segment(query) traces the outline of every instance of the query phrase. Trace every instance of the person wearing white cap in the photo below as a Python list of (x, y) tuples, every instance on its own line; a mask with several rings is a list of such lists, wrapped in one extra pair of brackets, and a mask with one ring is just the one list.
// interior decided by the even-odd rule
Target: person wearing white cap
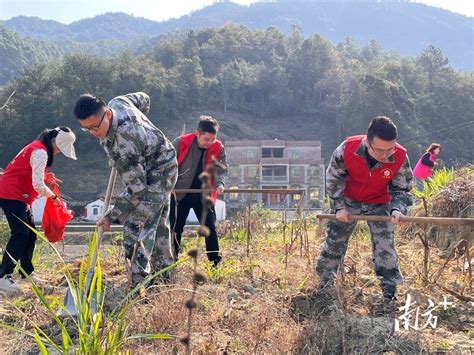
[[(6, 295), (17, 293), (21, 291), (19, 287), (11, 277), (15, 267), (15, 261), (19, 262), (26, 275), (32, 275), (34, 269), (32, 260), (36, 239), (35, 233), (28, 228), (25, 223), (35, 228), (31, 210), (31, 206), (34, 200), (39, 196), (49, 197), (62, 203), (58, 198), (45, 184), (46, 178), (50, 179), (47, 168), (51, 166), (55, 155), (61, 153), (69, 158), (77, 160), (73, 144), (77, 138), (70, 128), (61, 126), (53, 129), (45, 129), (36, 140), (26, 146), (14, 157), (0, 177), (0, 205), (6, 216), (11, 231), (11, 235), (5, 250), (0, 268), (0, 290), (8, 294)], [(21, 276), (25, 279), (25, 275), (20, 272)]]

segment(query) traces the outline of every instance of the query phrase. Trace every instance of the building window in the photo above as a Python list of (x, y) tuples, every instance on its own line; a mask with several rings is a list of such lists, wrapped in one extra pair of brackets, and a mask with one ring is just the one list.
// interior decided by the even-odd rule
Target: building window
[(301, 176), (301, 167), (299, 166), (291, 166), (290, 169), (290, 177), (293, 178), (300, 178)]
[(310, 199), (311, 201), (315, 201), (319, 200), (319, 188), (310, 188)]
[(258, 176), (257, 175), (258, 171), (257, 166), (249, 166), (248, 169), (248, 177), (254, 178)]
[(262, 158), (283, 158), (284, 154), (284, 148), (262, 148)]
[(313, 179), (320, 178), (321, 176), (321, 170), (319, 166), (310, 166), (309, 169), (309, 177)]
[(93, 215), (98, 215), (99, 214), (99, 210), (98, 207), (93, 207)]
[[(238, 201), (239, 199), (239, 194), (237, 193), (230, 193), (230, 197), (229, 195), (230, 200), (234, 201)], [(238, 190), (238, 186), (232, 186), (228, 189), (231, 190)]]
[[(292, 200), (295, 201), (300, 201), (301, 199), (301, 194), (292, 194), (294, 195), (290, 195), (292, 196)], [(294, 190), (301, 189), (303, 188), (299, 185), (293, 185), (289, 188), (292, 189), (296, 189)]]
[(230, 166), (229, 169), (229, 177), (232, 178), (239, 178), (240, 172), (240, 167), (238, 166)]
[(246, 151), (247, 159), (253, 159), (257, 158), (257, 150), (253, 149), (251, 149)]
[(262, 180), (271, 181), (282, 181), (287, 180), (287, 166), (263, 166), (262, 169)]

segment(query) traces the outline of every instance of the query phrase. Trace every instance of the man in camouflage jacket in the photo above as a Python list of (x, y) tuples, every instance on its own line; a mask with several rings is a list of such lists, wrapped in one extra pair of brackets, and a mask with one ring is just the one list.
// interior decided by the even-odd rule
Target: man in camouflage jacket
[(400, 216), (406, 213), (412, 202), (410, 191), (412, 187), (412, 173), (406, 150), (396, 142), (397, 128), (389, 118), (381, 116), (373, 119), (369, 126), (367, 135), (349, 137), (334, 151), (326, 173), (327, 193), (331, 200), (331, 207), (338, 220), (327, 222), (327, 235), (317, 262), (316, 270), (320, 278), (320, 288), (332, 285), (335, 275), (341, 268), (349, 240), (357, 222), (349, 220), (349, 215), (392, 215), (392, 222), (368, 222), (372, 241), (373, 259), (376, 274), (381, 282), (384, 301), (389, 302), (396, 297), (396, 285), (403, 281), (398, 265), (398, 259), (394, 244), (394, 224), (398, 223)]
[(136, 286), (151, 272), (155, 272), (173, 263), (168, 216), (171, 192), (176, 182), (178, 171), (175, 148), (165, 136), (146, 116), (150, 107), (150, 97), (144, 93), (138, 92), (113, 98), (107, 105), (103, 100), (91, 95), (82, 95), (76, 103), (74, 111), (83, 130), (100, 139), (103, 147), (107, 154), (110, 166), (115, 168), (123, 183), (125, 190), (116, 198), (113, 207), (96, 223), (107, 231), (112, 223), (124, 223), (124, 238), (125, 256), (131, 264), (132, 278), (132, 287)]

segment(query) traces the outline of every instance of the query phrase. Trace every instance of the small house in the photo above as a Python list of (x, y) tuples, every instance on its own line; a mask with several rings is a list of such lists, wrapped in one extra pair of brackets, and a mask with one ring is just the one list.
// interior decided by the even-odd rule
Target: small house
[(84, 212), (84, 216), (86, 220), (93, 221), (97, 221), (103, 214), (104, 202), (102, 199), (98, 199), (86, 205)]

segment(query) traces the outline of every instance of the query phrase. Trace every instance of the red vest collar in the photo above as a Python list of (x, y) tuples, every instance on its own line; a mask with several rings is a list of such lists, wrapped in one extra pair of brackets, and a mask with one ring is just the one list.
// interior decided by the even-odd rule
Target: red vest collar
[[(188, 154), (194, 140), (197, 139), (197, 135), (195, 132), (180, 136), (178, 150), (177, 154), (178, 166), (181, 166), (184, 160)], [(216, 139), (216, 140), (206, 151), (204, 155), (204, 171), (209, 172), (210, 165), (214, 159), (218, 160), (220, 155), (222, 151), (222, 142)], [(213, 174), (210, 174), (211, 180), (211, 188), (214, 189), (216, 188), (215, 182)], [(214, 192), (211, 194), (214, 201), (215, 202), (217, 198), (217, 194), (218, 193)]]
[[(354, 154), (356, 154), (362, 157), (366, 158), (366, 148), (368, 149), (369, 147), (367, 138), (364, 134), (359, 136), (355, 136), (349, 137), (346, 139), (358, 138), (356, 139), (362, 138), (359, 145), (356, 150)], [(396, 147), (394, 153), (388, 157), (386, 162), (383, 163), (395, 163), (395, 160), (397, 155), (395, 153), (399, 146), (400, 147), (401, 147), (397, 142)]]

